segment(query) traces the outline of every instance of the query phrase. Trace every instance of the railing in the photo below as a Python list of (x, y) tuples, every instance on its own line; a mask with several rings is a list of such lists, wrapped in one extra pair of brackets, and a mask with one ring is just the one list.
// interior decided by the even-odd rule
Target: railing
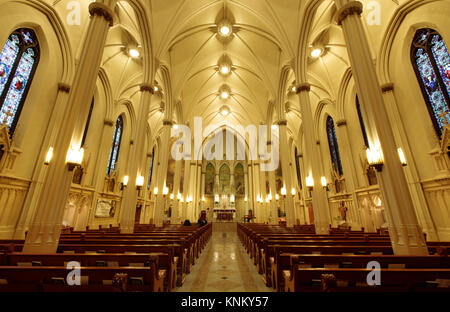
[(364, 227), (366, 232), (375, 232), (383, 226), (386, 226), (387, 221), (384, 215), (384, 207), (382, 199), (381, 192), (378, 185), (377, 185), (366, 188), (357, 190), (356, 192), (358, 203), (359, 209), (359, 213), (361, 217), (362, 226)]

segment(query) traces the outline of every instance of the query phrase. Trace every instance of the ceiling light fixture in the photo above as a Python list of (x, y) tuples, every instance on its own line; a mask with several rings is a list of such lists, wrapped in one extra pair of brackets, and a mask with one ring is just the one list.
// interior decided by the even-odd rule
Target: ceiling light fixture
[(229, 65), (228, 64), (224, 64), (220, 66), (220, 73), (224, 75), (228, 75), (231, 71), (231, 69)]
[(229, 92), (227, 91), (222, 91), (221, 94), (221, 98), (225, 100), (229, 98)]
[(311, 53), (311, 55), (313, 58), (317, 58), (321, 56), (322, 56), (323, 52), (323, 49), (321, 48), (314, 48)]
[(225, 37), (230, 35), (232, 30), (231, 27), (232, 26), (226, 25), (222, 25), (219, 27), (219, 31), (220, 35)]
[(139, 50), (135, 48), (130, 48), (128, 52), (129, 56), (133, 58), (139, 58), (140, 54)]
[(230, 113), (230, 111), (228, 107), (227, 106), (223, 106), (220, 110), (220, 113), (223, 114), (221, 115), (225, 117), (229, 115)]

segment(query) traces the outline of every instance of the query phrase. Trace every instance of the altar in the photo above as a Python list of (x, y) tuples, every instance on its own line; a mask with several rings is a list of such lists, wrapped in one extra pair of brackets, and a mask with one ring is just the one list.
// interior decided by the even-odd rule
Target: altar
[(214, 209), (213, 214), (213, 219), (216, 221), (234, 221), (234, 220), (236, 217), (236, 210), (234, 209)]

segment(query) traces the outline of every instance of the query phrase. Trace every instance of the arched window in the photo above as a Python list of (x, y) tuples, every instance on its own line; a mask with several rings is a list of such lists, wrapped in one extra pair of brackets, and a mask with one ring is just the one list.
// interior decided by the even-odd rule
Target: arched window
[(430, 115), (437, 134), (441, 138), (445, 125), (450, 123), (450, 64), (450, 55), (443, 39), (437, 32), (432, 29), (419, 29), (416, 34), (412, 46), (411, 56), (414, 68)]
[(90, 108), (88, 116), (85, 127), (82, 139), (81, 147), (84, 147), (85, 145), (86, 139), (90, 124), (91, 119), (94, 106), (94, 97), (91, 102)]
[(13, 136), (19, 117), (37, 66), (39, 61), (39, 45), (35, 34), (33, 30), (24, 28), (14, 31), (9, 37), (4, 47), (0, 56), (0, 102), (1, 106), (0, 117), (0, 123), (7, 125), (11, 137)]
[(107, 171), (108, 176), (109, 175), (113, 172), (116, 167), (116, 166), (118, 159), (123, 129), (123, 120), (121, 116), (119, 116), (116, 122), (115, 130), (114, 132), (113, 141), (110, 153)]
[(365, 142), (365, 147), (369, 148), (369, 143), (365, 125), (363, 117), (359, 100), (358, 96), (356, 96), (356, 107), (358, 115), (360, 125), (362, 134), (363, 134), (364, 144)]
[(296, 168), (298, 180), (299, 186), (301, 190), (302, 188), (301, 173), (300, 168), (299, 157), (297, 148), (295, 148), (295, 154)]
[(329, 145), (330, 153), (333, 165), (335, 172), (342, 176), (343, 172), (340, 155), (335, 128), (333, 119), (329, 116), (328, 115), (327, 122), (327, 134)]
[(215, 168), (213, 164), (209, 163), (206, 167), (205, 178), (205, 194), (208, 195), (214, 195), (215, 174)]
[(153, 167), (154, 161), (154, 147), (152, 150), (152, 155), (150, 161), (150, 165), (148, 181), (147, 190), (150, 190), (152, 178)]

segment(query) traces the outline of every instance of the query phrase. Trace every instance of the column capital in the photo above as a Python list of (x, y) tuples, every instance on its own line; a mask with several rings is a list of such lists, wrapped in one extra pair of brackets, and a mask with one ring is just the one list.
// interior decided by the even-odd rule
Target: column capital
[(285, 119), (281, 119), (277, 121), (276, 124), (280, 126), (286, 126), (287, 124), (287, 120)]
[(153, 154), (152, 153), (147, 153), (147, 157), (151, 157), (149, 158), (153, 157)]
[(140, 91), (143, 92), (151, 92), (149, 93), (154, 94), (154, 87), (150, 84), (146, 83), (142, 83), (141, 85), (140, 83)]
[(172, 120), (164, 119), (163, 121), (163, 125), (166, 126), (173, 126), (174, 122)]
[(104, 17), (107, 22), (108, 20), (110, 27), (113, 26), (114, 22), (114, 14), (112, 10), (106, 5), (102, 3), (98, 2), (92, 2), (89, 6), (89, 13), (93, 16), (95, 15)]
[(310, 84), (306, 82), (302, 83), (301, 83), (296, 86), (296, 93), (298, 94), (302, 92), (310, 92), (311, 88), (311, 84)]
[(341, 119), (341, 120), (336, 121), (336, 126), (341, 127), (341, 126), (345, 126), (347, 125), (347, 121), (345, 119)]
[(114, 126), (114, 121), (110, 119), (105, 118), (104, 121), (104, 125), (111, 126), (111, 127)]
[(58, 85), (58, 90), (63, 92), (68, 93), (70, 92), (71, 86), (69, 84), (61, 82), (59, 82)]
[(130, 139), (130, 145), (133, 145), (134, 143), (134, 139)]
[(381, 86), (381, 89), (383, 93), (385, 93), (392, 92), (394, 89), (394, 83), (390, 82), (388, 83), (386, 83)]
[(351, 1), (342, 6), (338, 11), (337, 16), (337, 21), (338, 25), (342, 25), (342, 22), (350, 15), (356, 14), (361, 15), (363, 11), (363, 6), (361, 2), (357, 1)]

